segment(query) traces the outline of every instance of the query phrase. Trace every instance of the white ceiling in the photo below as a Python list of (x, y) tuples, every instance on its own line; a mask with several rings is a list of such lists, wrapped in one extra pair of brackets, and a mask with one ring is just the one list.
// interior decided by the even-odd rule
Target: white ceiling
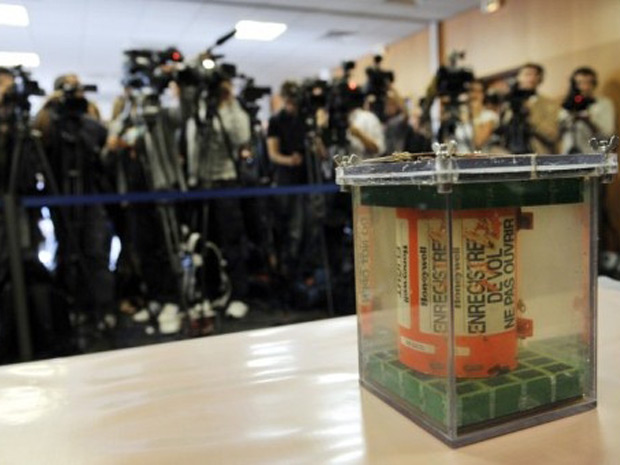
[[(353, 59), (422, 29), (429, 21), (447, 18), (479, 4), (478, 0), (316, 0), (0, 0), (5, 3), (24, 4), (30, 13), (30, 26), (26, 28), (0, 26), (0, 51), (31, 51), (40, 54), (41, 65), (33, 74), (47, 90), (56, 76), (68, 72), (77, 72), (85, 83), (99, 84), (97, 99), (107, 108), (114, 95), (119, 93), (123, 50), (131, 48), (164, 48), (174, 44), (190, 57), (211, 45), (219, 37), (232, 29), (237, 21), (244, 19), (285, 22), (289, 29), (274, 42), (229, 41), (218, 50), (226, 55), (225, 61), (236, 63), (241, 72), (255, 76), (258, 84), (276, 86), (285, 79), (317, 75), (321, 69), (332, 68), (345, 59)], [(342, 39), (321, 38), (329, 31), (346, 31), (354, 33)]]

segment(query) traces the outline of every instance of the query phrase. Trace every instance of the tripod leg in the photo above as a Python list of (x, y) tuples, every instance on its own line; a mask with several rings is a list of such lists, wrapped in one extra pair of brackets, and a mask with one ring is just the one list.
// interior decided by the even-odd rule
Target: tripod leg
[(9, 181), (8, 186), (8, 192), (12, 194), (16, 193), (18, 178), (22, 161), (22, 157), (24, 153), (24, 150), (26, 135), (25, 131), (22, 129), (18, 129), (18, 134), (13, 151), (11, 161), (11, 165)]
[[(316, 224), (318, 228), (318, 232), (321, 254), (325, 276), (326, 297), (329, 317), (334, 315), (333, 293), (333, 289), (331, 277), (331, 270), (325, 234), (325, 227), (324, 222), (326, 205), (325, 204), (325, 197), (319, 193), (318, 197), (311, 195), (309, 196), (310, 204), (310, 214), (311, 224)], [(309, 133), (306, 138), (306, 152), (309, 158), (306, 165), (308, 172), (308, 178), (311, 183), (319, 185), (322, 184), (321, 180), (320, 163), (313, 144), (314, 133)]]
[(28, 361), (33, 359), (33, 354), (32, 341), (30, 329), (30, 319), (29, 310), (27, 304), (27, 295), (24, 271), (22, 260), (19, 226), (20, 220), (17, 205), (17, 200), (14, 195), (8, 194), (4, 196), (5, 223), (9, 256), (9, 260), (12, 282), (15, 319), (17, 323), (19, 353), (21, 361)]
[(185, 296), (183, 290), (183, 272), (180, 261), (180, 243), (178, 239), (178, 225), (176, 222), (176, 218), (171, 210), (170, 206), (159, 205), (157, 208), (163, 230), (165, 245), (167, 252), (169, 263), (173, 274), (177, 282), (177, 290), (179, 293), (179, 304), (183, 312), (187, 308)]
[[(91, 273), (84, 261), (82, 252), (66, 210), (61, 207), (55, 209), (59, 222), (58, 226), (65, 241), (68, 257), (76, 257), (76, 261), (79, 272), (84, 279), (83, 282), (87, 289), (86, 293), (93, 296), (95, 292), (94, 288), (95, 284), (90, 279)], [(42, 169), (45, 180), (50, 192), (55, 195), (60, 195), (59, 187), (44, 150), (40, 137), (32, 132), (27, 140), (33, 147), (35, 155)], [(77, 292), (77, 278), (73, 278), (75, 283), (71, 292)]]

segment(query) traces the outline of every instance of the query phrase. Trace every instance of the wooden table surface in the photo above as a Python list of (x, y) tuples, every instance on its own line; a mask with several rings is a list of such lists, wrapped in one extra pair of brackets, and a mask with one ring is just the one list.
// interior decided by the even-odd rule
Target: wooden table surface
[(0, 367), (0, 465), (141, 464), (313, 464), (544, 464), (620, 464), (620, 285), (601, 279), (599, 298), (599, 407), (595, 410), (458, 449), (454, 451), (358, 386), (355, 318), (350, 317), (77, 357)]

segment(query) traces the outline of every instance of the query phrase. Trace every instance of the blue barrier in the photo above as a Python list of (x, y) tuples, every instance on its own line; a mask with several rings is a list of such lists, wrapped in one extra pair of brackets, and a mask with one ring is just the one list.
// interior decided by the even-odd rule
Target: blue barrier
[(54, 207), (103, 204), (169, 202), (207, 200), (221, 198), (239, 198), (305, 194), (328, 194), (340, 192), (340, 187), (335, 184), (315, 184), (313, 185), (301, 185), (273, 187), (226, 188), (183, 191), (134, 192), (123, 194), (93, 194), (74, 196), (68, 195), (46, 196), (25, 196), (21, 198), (21, 205), (27, 208)]

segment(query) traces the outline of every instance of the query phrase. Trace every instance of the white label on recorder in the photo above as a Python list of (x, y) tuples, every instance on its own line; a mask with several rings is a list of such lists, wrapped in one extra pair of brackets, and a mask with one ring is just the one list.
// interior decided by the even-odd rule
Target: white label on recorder
[(400, 336), (400, 341), (402, 345), (410, 349), (429, 354), (435, 354), (435, 346), (417, 341), (411, 339), (404, 336)]
[(410, 259), (409, 230), (409, 220), (396, 218), (396, 245), (395, 249), (396, 277), (397, 303), (398, 321), (399, 325), (407, 329), (411, 329), (411, 294)]
[[(498, 334), (515, 328), (515, 255), (516, 223), (514, 215), (494, 215), (490, 212), (489, 216), (453, 219), (453, 250), (455, 326), (456, 334), (469, 336)], [(440, 219), (417, 219), (418, 246), (419, 298), (420, 332), (430, 334), (443, 334), (447, 332), (450, 307), (448, 288), (448, 258), (447, 235), (444, 222)]]

